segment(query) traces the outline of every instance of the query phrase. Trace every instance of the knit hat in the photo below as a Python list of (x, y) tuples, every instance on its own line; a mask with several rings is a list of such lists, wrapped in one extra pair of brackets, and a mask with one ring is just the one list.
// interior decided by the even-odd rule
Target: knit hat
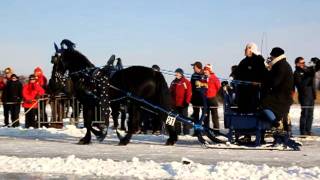
[(184, 72), (181, 68), (177, 68), (175, 71), (175, 73), (180, 73), (182, 76), (184, 73)]
[(15, 77), (16, 78), (18, 79), (18, 76), (16, 74), (12, 74), (11, 77), (11, 79)]
[(213, 68), (211, 64), (207, 64), (206, 66), (205, 64), (204, 70), (208, 70), (211, 74), (213, 72)]
[(276, 48), (273, 48), (270, 54), (272, 57), (278, 57), (284, 54), (285, 53), (283, 49), (279, 47), (274, 47)]
[(36, 77), (34, 74), (33, 75), (32, 73), (29, 77), (29, 80), (34, 79), (35, 81)]
[(202, 69), (202, 63), (198, 61), (194, 62), (196, 63), (191, 64), (191, 66), (195, 66), (200, 69)]
[(250, 49), (251, 52), (256, 55), (260, 55), (261, 54), (258, 50), (258, 48), (256, 44), (252, 42), (250, 44), (249, 42), (246, 46), (246, 49)]
[(152, 65), (152, 69), (156, 71), (160, 71), (160, 67), (159, 66), (155, 64), (156, 65)]

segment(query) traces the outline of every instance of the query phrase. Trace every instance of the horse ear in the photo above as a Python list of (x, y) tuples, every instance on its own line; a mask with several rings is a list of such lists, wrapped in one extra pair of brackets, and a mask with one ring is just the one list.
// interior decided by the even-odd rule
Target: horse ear
[(106, 66), (112, 66), (115, 60), (115, 55), (112, 55), (107, 62)]
[(114, 61), (116, 56), (114, 54), (112, 55), (111, 56), (108, 61), (109, 62), (113, 61), (112, 62)]
[(56, 43), (54, 41), (54, 47), (57, 54), (59, 51), (59, 49)]

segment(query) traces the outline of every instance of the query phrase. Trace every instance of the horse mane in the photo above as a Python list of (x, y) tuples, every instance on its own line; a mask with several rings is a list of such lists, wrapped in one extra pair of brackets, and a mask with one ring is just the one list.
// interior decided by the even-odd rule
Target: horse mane
[(64, 59), (66, 59), (71, 65), (72, 63), (73, 68), (79, 70), (81, 69), (95, 67), (95, 65), (94, 64), (90, 62), (88, 58), (78, 51), (73, 49), (65, 49), (63, 53)]

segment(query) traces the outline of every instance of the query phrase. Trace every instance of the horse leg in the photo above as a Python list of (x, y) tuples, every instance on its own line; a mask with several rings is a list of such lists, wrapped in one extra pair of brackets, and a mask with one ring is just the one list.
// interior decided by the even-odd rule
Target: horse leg
[(120, 104), (116, 102), (112, 103), (111, 102), (111, 106), (112, 112), (111, 113), (113, 121), (113, 129), (117, 129), (119, 125), (118, 119), (119, 115), (120, 108)]
[(177, 142), (178, 138), (178, 136), (174, 126), (172, 126), (166, 125), (167, 130), (169, 134), (169, 137), (166, 142), (166, 145), (173, 145)]
[(95, 130), (92, 127), (92, 123), (91, 119), (93, 114), (91, 109), (85, 106), (83, 108), (84, 123), (85, 127), (87, 130), (87, 131), (84, 137), (79, 140), (78, 144), (84, 145), (85, 144), (90, 144), (91, 142), (91, 130)]
[(101, 142), (104, 140), (108, 132), (109, 123), (110, 111), (109, 109), (103, 109), (103, 111), (101, 113), (101, 119), (102, 117), (105, 123), (104, 124), (100, 124), (99, 126), (99, 130), (100, 130), (98, 135), (96, 135), (98, 141)]
[(130, 105), (130, 107), (128, 109), (129, 113), (128, 126), (128, 133), (122, 138), (120, 138), (119, 134), (118, 136), (120, 140), (119, 145), (126, 145), (130, 142), (133, 132), (134, 134), (136, 130), (137, 132), (137, 127), (135, 126), (139, 126), (138, 116), (139, 116), (137, 109), (135, 105)]
[[(174, 145), (178, 140), (178, 136), (175, 126), (172, 126), (165, 124), (166, 126), (167, 132), (168, 130), (169, 137), (166, 142), (166, 145)], [(162, 113), (159, 113), (159, 118), (157, 118), (165, 123), (165, 121), (167, 117), (168, 116)], [(179, 123), (181, 122), (176, 122)]]

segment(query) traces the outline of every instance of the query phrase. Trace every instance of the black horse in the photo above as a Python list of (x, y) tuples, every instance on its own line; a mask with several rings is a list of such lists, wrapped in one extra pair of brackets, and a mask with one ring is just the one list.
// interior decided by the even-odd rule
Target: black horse
[[(118, 118), (117, 113), (122, 102), (116, 100), (126, 98), (127, 93), (143, 98), (150, 102), (158, 105), (168, 110), (171, 108), (171, 103), (169, 89), (165, 80), (162, 74), (146, 67), (138, 66), (134, 66), (113, 72), (112, 66), (108, 65), (102, 68), (97, 68), (81, 53), (74, 49), (74, 45), (71, 41), (63, 40), (60, 49), (55, 45), (56, 52), (52, 59), (53, 66), (52, 75), (49, 84), (52, 90), (59, 90), (63, 89), (67, 94), (73, 94), (83, 105), (84, 124), (87, 130), (86, 135), (79, 142), (79, 144), (87, 144), (91, 142), (91, 132), (95, 135), (99, 141), (103, 141), (107, 133), (106, 129), (109, 127), (109, 118), (110, 112), (108, 107), (111, 106), (113, 119)], [(118, 133), (120, 141), (119, 145), (125, 145), (129, 143), (132, 135), (139, 130), (140, 118), (140, 107), (144, 105), (131, 100), (129, 104), (129, 110), (128, 133), (123, 137)], [(102, 114), (105, 121), (105, 127), (100, 127), (99, 130), (92, 127), (92, 119), (94, 116), (94, 107), (102, 106)], [(170, 138), (166, 142), (167, 145), (173, 145), (177, 140), (177, 135), (173, 126), (167, 126)], [(165, 114), (158, 112), (160, 119), (164, 120)]]

